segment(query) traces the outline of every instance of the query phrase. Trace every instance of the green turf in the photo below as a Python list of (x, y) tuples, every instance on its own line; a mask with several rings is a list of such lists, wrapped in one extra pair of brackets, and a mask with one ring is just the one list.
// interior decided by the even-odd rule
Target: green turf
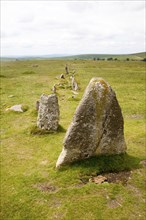
[[(1, 220), (47, 220), (54, 219), (77, 220), (81, 219), (100, 220), (145, 220), (145, 189), (144, 180), (145, 174), (144, 167), (138, 163), (145, 158), (145, 70), (145, 63), (131, 61), (127, 62), (121, 61), (100, 61), (96, 62), (92, 60), (74, 60), (70, 61), (62, 60), (28, 60), (30, 61), (1, 62), (1, 84), (0, 88), (1, 94)], [(123, 113), (125, 124), (125, 137), (128, 149), (125, 155), (95, 157), (82, 161), (77, 162), (69, 166), (63, 168), (59, 171), (55, 169), (55, 164), (62, 148), (62, 143), (67, 129), (72, 119), (75, 110), (79, 102), (88, 83), (92, 77), (102, 77), (107, 80), (115, 91)], [(58, 132), (50, 134), (38, 132), (36, 126), (37, 113), (35, 109), (35, 104), (42, 93), (50, 94), (52, 86), (56, 83), (62, 83), (63, 87), (57, 87), (57, 91), (60, 109), (60, 126)], [(81, 179), (88, 179), (93, 175), (111, 172), (117, 172), (127, 170), (131, 171), (131, 177), (126, 185), (105, 182), (99, 185), (92, 183), (82, 184)], [(70, 88), (70, 81), (69, 76), (64, 82), (56, 77), (65, 72), (65, 65), (67, 62), (70, 72), (76, 71), (75, 77), (80, 87), (79, 94), (72, 100), (72, 92)], [(28, 108), (24, 113), (17, 113), (5, 111), (8, 107), (16, 104), (22, 104)], [(32, 67), (35, 63), (39, 67)]]

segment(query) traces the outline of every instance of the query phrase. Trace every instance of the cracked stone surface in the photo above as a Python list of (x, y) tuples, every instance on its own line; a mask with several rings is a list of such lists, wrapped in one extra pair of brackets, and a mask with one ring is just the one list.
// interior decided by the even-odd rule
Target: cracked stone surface
[(92, 78), (87, 87), (84, 94), (82, 99), (74, 114), (72, 122), (69, 127), (66, 134), (64, 141), (63, 148), (61, 153), (56, 164), (56, 166), (58, 169), (61, 165), (68, 164), (74, 161), (83, 159), (88, 158), (95, 155), (104, 154), (118, 154), (126, 152), (126, 145), (124, 137), (124, 123), (122, 114), (121, 109), (117, 100), (116, 95), (112, 88), (106, 81), (101, 78)]
[(56, 131), (58, 129), (59, 121), (59, 110), (58, 99), (56, 95), (57, 94), (52, 94), (48, 96), (48, 95), (43, 94), (42, 96), (41, 94), (39, 108), (38, 112), (37, 125), (38, 127), (45, 130)]

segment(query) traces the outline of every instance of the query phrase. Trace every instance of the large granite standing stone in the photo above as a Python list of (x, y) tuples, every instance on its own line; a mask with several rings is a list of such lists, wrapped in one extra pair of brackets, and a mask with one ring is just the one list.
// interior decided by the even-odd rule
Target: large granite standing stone
[(40, 98), (40, 102), (39, 106), (37, 122), (37, 126), (42, 129), (52, 131), (56, 131), (58, 129), (59, 121), (59, 110), (58, 99), (56, 95), (57, 94), (52, 94), (48, 96), (48, 95), (43, 94)]
[(120, 106), (119, 105), (115, 93), (109, 84), (101, 78), (92, 78), (89, 84), (86, 89), (82, 99), (74, 115), (73, 120), (70, 126), (67, 131), (64, 141), (64, 146), (62, 151), (59, 157), (57, 162), (56, 167), (60, 167), (61, 165), (70, 163), (74, 161), (84, 159), (90, 157), (94, 155), (105, 154), (118, 154), (126, 152), (126, 144), (124, 138), (123, 128), (123, 124), (124, 124)]

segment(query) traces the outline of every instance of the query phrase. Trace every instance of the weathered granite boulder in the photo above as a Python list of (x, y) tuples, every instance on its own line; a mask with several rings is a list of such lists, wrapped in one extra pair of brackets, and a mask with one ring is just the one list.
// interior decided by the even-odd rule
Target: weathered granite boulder
[(124, 124), (120, 106), (119, 105), (115, 93), (109, 84), (101, 78), (93, 78), (90, 82), (86, 89), (82, 99), (74, 115), (73, 120), (70, 126), (67, 131), (64, 141), (64, 146), (62, 151), (59, 157), (57, 162), (56, 167), (60, 167), (61, 165), (70, 163), (74, 161), (84, 159), (94, 155), (105, 154), (118, 154), (122, 153), (126, 151), (126, 144), (124, 138), (123, 128), (123, 124)]
[(39, 108), (38, 112), (37, 125), (38, 127), (45, 130), (56, 131), (58, 129), (59, 121), (59, 110), (58, 99), (56, 95), (57, 94), (52, 94), (48, 96), (48, 95), (43, 94), (42, 96), (41, 94)]

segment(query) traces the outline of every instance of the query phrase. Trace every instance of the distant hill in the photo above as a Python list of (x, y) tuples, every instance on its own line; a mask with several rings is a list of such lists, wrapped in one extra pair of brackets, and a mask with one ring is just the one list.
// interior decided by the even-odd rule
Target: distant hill
[(62, 59), (71, 60), (75, 59), (84, 60), (90, 60), (94, 59), (99, 60), (97, 59), (102, 60), (113, 60), (111, 59), (116, 60), (114, 59), (121, 60), (128, 60), (126, 59), (133, 60), (144, 60), (142, 59), (146, 58), (146, 52), (140, 52), (142, 53), (126, 54), (122, 55), (124, 54), (87, 54), (75, 55), (71, 56), (59, 57), (58, 58), (56, 57), (55, 59)]
[(58, 54), (60, 55), (56, 54), (51, 54), (49, 55), (42, 55), (28, 56), (9, 56), (1, 57), (0, 60), (3, 61), (12, 61), (27, 60), (42, 60), (51, 58), (55, 59), (56, 57), (59, 58), (57, 57), (61, 58), (69, 55), (63, 54)]
[(140, 53), (139, 53), (132, 54), (139, 57), (146, 58), (146, 52), (142, 52)]
[(92, 59), (99, 60), (131, 60), (140, 61), (146, 58), (146, 52), (139, 52), (141, 53), (127, 54), (89, 54), (71, 55), (65, 55), (61, 54), (59, 55), (55, 54), (49, 55), (28, 56), (8, 57), (1, 57), (1, 61), (9, 61), (26, 60), (39, 60), (50, 59), (61, 60), (59, 59), (68, 60), (94, 60)]

